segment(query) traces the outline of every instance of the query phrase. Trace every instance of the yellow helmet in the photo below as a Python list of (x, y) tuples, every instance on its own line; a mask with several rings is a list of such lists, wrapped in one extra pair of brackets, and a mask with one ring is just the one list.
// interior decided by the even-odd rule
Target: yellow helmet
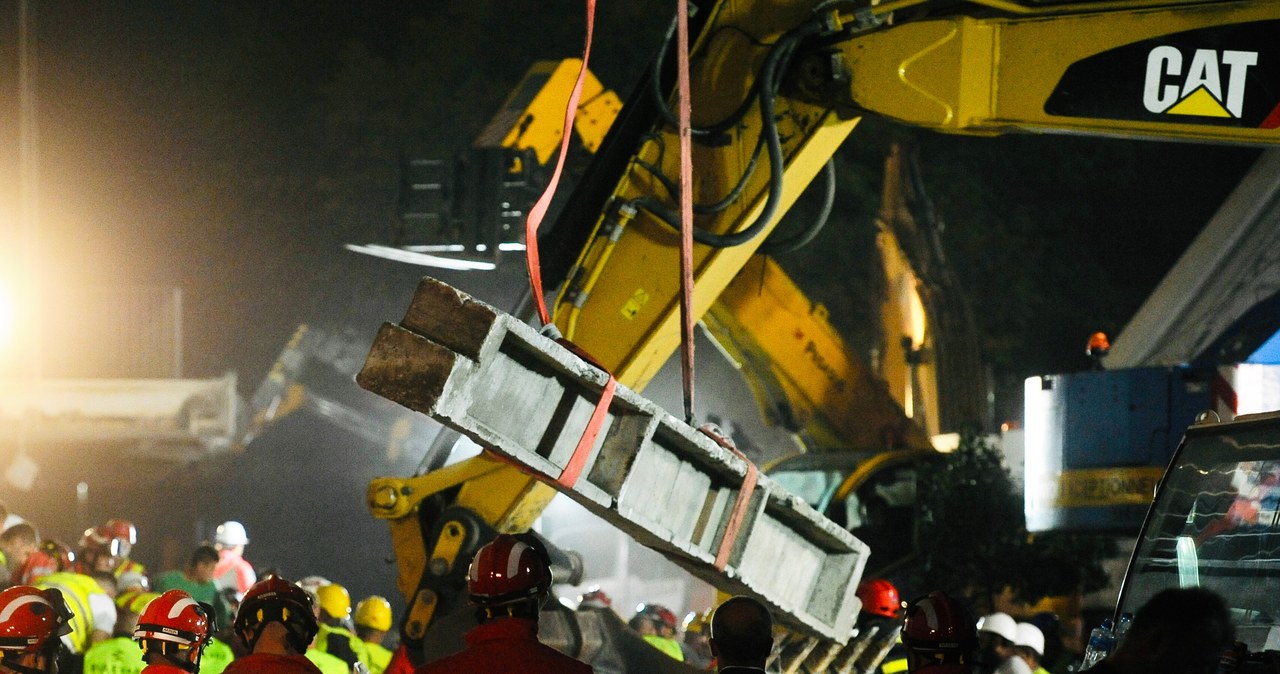
[(316, 588), (316, 592), (319, 606), (331, 617), (340, 619), (348, 617), (351, 612), (351, 603), (348, 591), (342, 586), (335, 583), (331, 583)]
[(359, 602), (356, 608), (354, 619), (356, 625), (366, 627), (380, 631), (389, 631), (392, 625), (392, 609), (388, 600), (380, 596), (372, 595)]

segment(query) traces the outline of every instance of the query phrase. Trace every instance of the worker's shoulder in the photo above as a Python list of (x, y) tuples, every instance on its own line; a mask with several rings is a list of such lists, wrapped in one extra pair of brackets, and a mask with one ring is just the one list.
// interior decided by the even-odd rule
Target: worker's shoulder
[(277, 655), (251, 654), (232, 661), (224, 671), (224, 674), (234, 674), (238, 672), (264, 672), (274, 674), (322, 674), (322, 670), (306, 657), (299, 655)]

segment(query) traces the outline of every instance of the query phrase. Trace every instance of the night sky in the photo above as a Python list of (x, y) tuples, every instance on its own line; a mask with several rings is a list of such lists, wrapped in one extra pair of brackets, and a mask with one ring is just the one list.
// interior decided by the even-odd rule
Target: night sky
[[(579, 55), (582, 41), (582, 3), (559, 0), (496, 0), (416, 3), (78, 2), (55, 0), (38, 4), (42, 282), (48, 286), (145, 284), (181, 287), (186, 294), (186, 376), (209, 377), (236, 370), (243, 395), (251, 394), (296, 325), (303, 322), (373, 334), (381, 320), (398, 320), (423, 269), (345, 253), (342, 243), (383, 240), (391, 230), (401, 154), (447, 158), (470, 142), (533, 60)], [(1118, 328), (1191, 239), (1255, 155), (1255, 150), (1148, 146), (1119, 154), (1146, 163), (1120, 166), (1107, 194), (1066, 174), (1098, 169), (1084, 161), (1103, 141), (1060, 139), (977, 140), (936, 138), (921, 147), (948, 162), (925, 167), (947, 220), (960, 227), (973, 203), (956, 196), (988, 174), (999, 187), (970, 197), (1001, 200), (1026, 223), (1041, 205), (1026, 202), (1054, 192), (1055, 227), (1066, 228), (1063, 212), (1078, 208), (1077, 228), (1042, 272), (1065, 281), (1100, 270), (1126, 297), (1103, 296), (1093, 305), (1072, 308), (1072, 331), (1091, 320)], [(182, 509), (182, 526), (198, 528), (232, 515), (285, 543), (257, 547), (260, 556), (299, 572), (317, 572), (305, 559), (326, 531), (359, 529), (348, 558), (324, 560), (324, 572), (343, 576), (388, 554), (384, 526), (365, 516), (361, 503), (366, 472), (410, 469), (413, 462), (361, 464), (354, 440), (295, 422), (255, 454), (202, 467), (203, 499)], [(652, 55), (670, 14), (647, 3), (601, 3), (592, 70), (624, 97)], [(17, 212), (17, 96), (0, 97), (0, 219)], [(1018, 257), (1020, 242), (1037, 241), (1037, 231), (1017, 230), (1004, 240), (965, 238), (968, 273), (984, 278), (979, 267)], [(16, 0), (0, 0), (0, 91), (17, 92)], [(515, 260), (500, 276), (440, 275), (502, 308), (521, 273)], [(1029, 349), (1057, 328), (1024, 311)], [(837, 309), (848, 286), (829, 279), (817, 297)], [(273, 490), (286, 502), (276, 514), (249, 495)], [(1083, 350), (1084, 335), (1053, 335), (1055, 352), (1076, 339)], [(353, 590), (370, 590), (391, 577), (384, 569)], [(182, 499), (182, 485), (169, 485), (157, 498)], [(148, 511), (130, 516), (159, 527), (162, 519)], [(1119, 222), (1134, 225), (1133, 234), (1119, 234)], [(1139, 205), (1157, 203), (1158, 216)], [(824, 236), (853, 238), (835, 229)]]

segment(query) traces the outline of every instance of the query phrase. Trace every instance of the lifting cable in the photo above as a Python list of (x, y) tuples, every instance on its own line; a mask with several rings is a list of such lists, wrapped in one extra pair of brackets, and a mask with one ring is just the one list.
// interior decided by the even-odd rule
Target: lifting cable
[(680, 299), (682, 374), (685, 421), (692, 426), (694, 419), (694, 351), (693, 286), (693, 216), (691, 142), (691, 91), (689, 73), (688, 7), (685, 0), (677, 0), (677, 49), (678, 129), (680, 164), (680, 188), (679, 192), (680, 214)]
[(543, 330), (591, 365), (605, 372), (607, 379), (593, 412), (570, 458), (556, 481), (564, 487), (571, 489), (579, 477), (606, 417), (617, 383), (613, 374), (582, 350), (560, 337), (550, 318), (543, 293), (537, 239), (538, 228), (547, 211), (560, 179), (574, 128), (574, 117), (580, 101), (590, 55), (594, 26), (595, 0), (586, 0), (586, 19), (585, 40), (580, 71), (567, 103), (561, 142), (556, 165), (546, 188), (529, 211), (525, 225), (526, 261), (532, 296)]

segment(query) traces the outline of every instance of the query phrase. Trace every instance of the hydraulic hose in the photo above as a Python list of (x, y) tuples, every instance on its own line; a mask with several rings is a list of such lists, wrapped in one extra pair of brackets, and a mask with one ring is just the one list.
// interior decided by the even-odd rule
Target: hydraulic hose
[(836, 177), (834, 157), (826, 163), (823, 170), (824, 182), (824, 192), (823, 201), (819, 214), (809, 226), (797, 235), (775, 241), (772, 236), (760, 246), (759, 252), (768, 255), (779, 255), (793, 252), (809, 244), (823, 229), (827, 223), (832, 212), (835, 198), (836, 186)]

